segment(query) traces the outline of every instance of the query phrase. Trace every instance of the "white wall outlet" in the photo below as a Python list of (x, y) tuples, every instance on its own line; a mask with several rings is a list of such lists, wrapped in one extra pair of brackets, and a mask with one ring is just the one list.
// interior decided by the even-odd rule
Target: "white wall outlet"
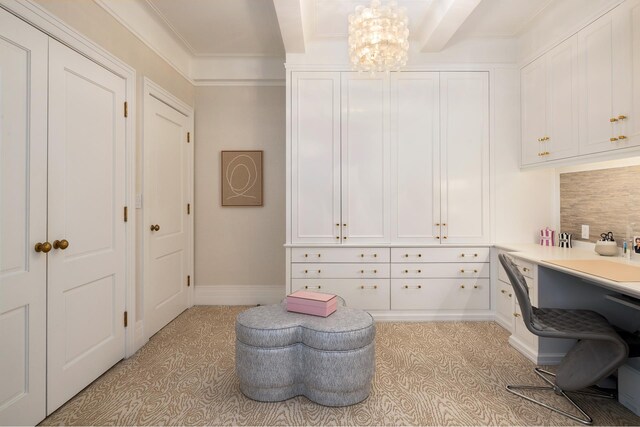
[(589, 225), (582, 225), (581, 236), (581, 238), (586, 239), (590, 238), (589, 237)]

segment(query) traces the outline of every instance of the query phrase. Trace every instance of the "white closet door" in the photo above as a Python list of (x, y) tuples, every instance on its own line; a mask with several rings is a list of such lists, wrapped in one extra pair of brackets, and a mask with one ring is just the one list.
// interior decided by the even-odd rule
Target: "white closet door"
[(172, 320), (188, 307), (187, 276), (189, 256), (187, 244), (189, 232), (189, 223), (186, 209), (189, 193), (189, 168), (187, 136), (190, 120), (185, 115), (150, 95), (145, 94), (144, 145), (145, 187), (145, 219), (143, 229), (146, 238), (145, 253), (145, 277), (144, 314), (145, 336), (150, 337)]
[(292, 214), (291, 229), (292, 242), (319, 243), (341, 243), (340, 192), (340, 72), (302, 72), (293, 73), (291, 106), (292, 122), (292, 205)]
[(125, 119), (123, 113), (126, 81), (54, 40), (50, 40), (49, 131), (49, 241), (68, 240), (69, 246), (65, 249), (54, 249), (49, 253), (48, 302), (48, 413), (52, 412), (121, 359), (125, 353), (125, 331), (123, 321), (125, 306), (125, 224), (123, 220), (123, 208), (125, 204)]
[(34, 244), (46, 242), (47, 209), (46, 204), (47, 167), (46, 163), (47, 119), (46, 104), (47, 78), (47, 36), (0, 8), (0, 425), (35, 425), (45, 417), (46, 335), (46, 254), (34, 252)]
[(342, 243), (382, 243), (390, 241), (390, 202), (389, 198), (390, 182), (390, 156), (388, 107), (388, 78), (383, 74), (371, 75), (355, 73), (342, 73), (342, 159)]
[(439, 243), (440, 228), (434, 224), (440, 223), (440, 163), (439, 72), (404, 72), (392, 74), (391, 79), (391, 220), (391, 240), (396, 242)]
[(442, 217), (442, 243), (483, 243), (489, 240), (489, 116), (488, 72), (447, 72), (440, 75), (441, 119), (441, 155), (442, 187), (441, 209)]

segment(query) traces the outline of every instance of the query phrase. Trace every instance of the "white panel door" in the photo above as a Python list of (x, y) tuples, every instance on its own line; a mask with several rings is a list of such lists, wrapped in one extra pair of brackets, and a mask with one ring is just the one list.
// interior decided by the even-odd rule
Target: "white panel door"
[(404, 72), (391, 75), (391, 193), (391, 240), (397, 242), (439, 243), (440, 228), (434, 224), (440, 223), (440, 127), (439, 72)]
[[(574, 36), (557, 46), (546, 54), (547, 74), (546, 136), (550, 139), (541, 142), (542, 159), (547, 160), (559, 159), (577, 155), (579, 148), (578, 129), (579, 123), (578, 88), (577, 36)], [(537, 90), (544, 91), (543, 87)]]
[[(48, 255), (48, 318), (47, 413), (52, 412), (125, 356), (125, 331), (123, 321), (125, 306), (125, 243), (126, 231), (122, 213), (125, 202), (125, 119), (123, 113), (125, 97), (125, 80), (57, 42), (51, 38), (49, 45), (49, 148), (48, 169), (49, 239), (55, 247)], [(68, 241), (68, 247), (56, 248), (55, 241)]]
[(580, 101), (580, 153), (585, 154), (610, 150), (615, 147), (615, 141), (611, 141), (615, 132), (615, 123), (611, 121), (616, 113), (613, 107), (614, 62), (613, 51), (615, 24), (613, 18), (613, 13), (608, 13), (597, 20), (582, 30), (578, 34)]
[(390, 155), (388, 109), (389, 78), (379, 74), (374, 76), (356, 73), (342, 73), (341, 107), (342, 113), (342, 243), (381, 243), (390, 241), (389, 219), (390, 207), (389, 193), (390, 187)]
[(341, 243), (340, 170), (340, 72), (295, 72), (292, 76), (292, 96), (291, 103), (292, 125), (292, 215), (291, 228), (292, 242), (321, 243)]
[(143, 231), (146, 235), (145, 254), (144, 319), (146, 336), (150, 337), (181, 313), (188, 307), (187, 281), (189, 256), (188, 247), (189, 225), (187, 213), (187, 204), (189, 200), (189, 145), (187, 141), (190, 120), (185, 115), (161, 101), (146, 93), (145, 98), (144, 136), (145, 200), (145, 216)]
[(442, 191), (441, 201), (442, 243), (483, 243), (489, 239), (489, 107), (488, 84), (488, 72), (449, 72), (440, 74), (441, 124), (441, 157)]
[(34, 251), (34, 244), (46, 242), (47, 207), (46, 203), (47, 167), (46, 162), (47, 120), (46, 101), (47, 81), (47, 36), (0, 8), (0, 425), (35, 425), (45, 417), (46, 335), (46, 253)]
[(546, 61), (546, 57), (542, 56), (529, 64), (521, 70), (521, 92), (522, 104), (521, 119), (522, 123), (521, 160), (523, 165), (527, 165), (537, 163), (545, 160), (543, 154), (544, 139), (546, 136), (547, 80)]

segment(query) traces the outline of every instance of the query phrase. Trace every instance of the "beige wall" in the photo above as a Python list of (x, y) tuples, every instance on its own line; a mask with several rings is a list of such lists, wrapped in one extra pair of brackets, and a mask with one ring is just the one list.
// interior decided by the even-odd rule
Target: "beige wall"
[[(147, 77), (167, 90), (190, 106), (194, 106), (195, 90), (193, 85), (183, 77), (165, 61), (93, 1), (85, 0), (34, 0), (70, 26), (84, 35), (136, 70), (137, 78), (136, 86), (137, 90), (136, 109), (137, 132), (136, 137), (137, 172), (136, 179), (136, 193), (142, 193), (142, 128), (143, 78)], [(138, 235), (136, 240), (137, 252), (136, 304), (137, 308), (136, 313), (138, 319), (142, 318), (143, 309), (142, 266), (141, 254), (142, 240), (142, 227), (138, 227)], [(140, 225), (142, 220), (141, 211), (138, 209), (136, 219)]]
[[(195, 165), (195, 286), (256, 285), (281, 285), (284, 293), (285, 279), (285, 172), (285, 87), (245, 86), (239, 87), (196, 87)], [(220, 150), (263, 150), (264, 207), (222, 207), (220, 200)]]

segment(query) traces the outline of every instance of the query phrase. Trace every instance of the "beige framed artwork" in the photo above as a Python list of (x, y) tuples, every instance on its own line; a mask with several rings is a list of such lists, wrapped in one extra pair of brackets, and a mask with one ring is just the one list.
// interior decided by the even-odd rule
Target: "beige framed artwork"
[(263, 178), (262, 163), (263, 151), (221, 151), (221, 181), (222, 185), (221, 196), (222, 206), (263, 206)]

